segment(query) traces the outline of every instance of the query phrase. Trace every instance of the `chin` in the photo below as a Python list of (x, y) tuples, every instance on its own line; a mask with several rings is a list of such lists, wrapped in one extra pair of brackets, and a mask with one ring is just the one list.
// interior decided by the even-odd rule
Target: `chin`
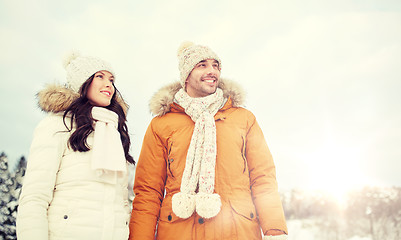
[(216, 92), (217, 88), (214, 88), (216, 89), (211, 90), (210, 94), (214, 94)]
[(106, 103), (102, 105), (102, 107), (106, 107), (110, 106), (111, 103), (109, 102), (110, 103)]
[(110, 102), (93, 102), (91, 103), (93, 106), (100, 107), (106, 107), (110, 105), (112, 103)]

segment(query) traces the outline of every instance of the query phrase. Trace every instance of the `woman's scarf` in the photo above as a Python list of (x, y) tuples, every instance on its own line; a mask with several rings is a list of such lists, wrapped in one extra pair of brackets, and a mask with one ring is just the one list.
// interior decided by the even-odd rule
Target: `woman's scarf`
[(105, 180), (109, 182), (115, 182), (115, 173), (126, 173), (127, 170), (125, 154), (118, 129), (118, 115), (114, 112), (102, 107), (92, 107), (92, 117), (94, 120), (94, 137), (92, 149), (92, 169), (96, 171), (97, 175), (100, 177), (106, 178)]

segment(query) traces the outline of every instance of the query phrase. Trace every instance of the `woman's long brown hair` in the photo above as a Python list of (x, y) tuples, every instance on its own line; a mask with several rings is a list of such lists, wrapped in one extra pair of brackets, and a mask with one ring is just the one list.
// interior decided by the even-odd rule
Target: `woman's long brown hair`
[[(93, 80), (95, 74), (82, 84), (82, 85), (79, 91), (80, 95), (65, 111), (63, 117), (64, 124), (71, 133), (74, 123), (76, 126), (76, 130), (71, 135), (68, 141), (69, 146), (75, 151), (84, 152), (89, 151), (90, 149), (87, 143), (87, 136), (94, 131), (93, 126), (94, 119), (92, 117), (91, 112), (93, 105), (89, 101), (87, 97), (88, 89)], [(117, 100), (117, 96), (122, 99), (122, 96), (113, 84), (115, 91), (112, 97), (110, 105), (106, 107), (104, 107), (114, 112), (118, 115), (118, 131), (119, 131), (125, 155), (126, 161), (130, 163), (135, 164), (133, 157), (129, 153), (130, 146), (131, 144), (126, 123), (126, 116), (124, 110)], [(70, 112), (71, 116), (71, 121), (70, 126), (67, 126), (65, 119)]]

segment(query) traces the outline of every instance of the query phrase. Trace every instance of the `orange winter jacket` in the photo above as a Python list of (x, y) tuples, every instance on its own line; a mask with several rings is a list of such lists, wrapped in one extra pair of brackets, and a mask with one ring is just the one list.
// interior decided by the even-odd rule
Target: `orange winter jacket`
[(202, 218), (194, 212), (192, 216), (186, 219), (179, 218), (172, 211), (171, 197), (180, 190), (181, 180), (185, 166), (187, 152), (194, 128), (194, 123), (181, 106), (173, 102), (174, 95), (180, 87), (179, 83), (162, 88), (152, 99), (151, 104), (151, 111), (157, 115), (151, 122), (146, 132), (136, 170), (134, 189), (135, 195), (130, 223), (130, 240), (149, 240), (154, 239), (167, 240), (213, 239), (246, 240), (261, 239), (263, 233), (270, 229), (278, 229), (287, 233), (287, 229), (275, 175), (275, 166), (261, 130), (253, 114), (240, 106), (243, 97), (237, 85), (224, 79), (219, 86), (223, 91), (228, 100), (215, 116), (217, 135), (217, 155), (215, 171), (215, 192), (220, 195), (222, 204), (221, 209), (218, 215), (209, 219)]

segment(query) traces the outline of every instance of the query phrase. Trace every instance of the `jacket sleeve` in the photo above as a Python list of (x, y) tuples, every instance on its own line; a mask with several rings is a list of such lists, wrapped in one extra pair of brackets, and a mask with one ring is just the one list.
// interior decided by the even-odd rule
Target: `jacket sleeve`
[(50, 115), (41, 121), (34, 131), (33, 140), (31, 144), (30, 152), (27, 163), (27, 167), (23, 182), (23, 185), (19, 201), (17, 220), (16, 224), (17, 228), (17, 237), (19, 240), (32, 239), (48, 239), (48, 224), (47, 213), (48, 207), (52, 199), (57, 173), (66, 142), (66, 134), (59, 131), (65, 131), (62, 127), (62, 121), (60, 116)]
[(155, 233), (157, 222), (159, 217), (161, 204), (163, 199), (166, 179), (166, 149), (154, 128), (155, 124), (154, 118), (146, 131), (136, 170), (134, 186), (134, 191), (135, 197), (133, 203), (133, 208), (130, 221), (130, 240), (153, 240), (155, 237)]
[(275, 166), (261, 129), (253, 115), (252, 114), (246, 141), (246, 156), (248, 163), (253, 200), (258, 214), (260, 223), (263, 233), (270, 229), (277, 229), (288, 233), (283, 209), (277, 185)]

